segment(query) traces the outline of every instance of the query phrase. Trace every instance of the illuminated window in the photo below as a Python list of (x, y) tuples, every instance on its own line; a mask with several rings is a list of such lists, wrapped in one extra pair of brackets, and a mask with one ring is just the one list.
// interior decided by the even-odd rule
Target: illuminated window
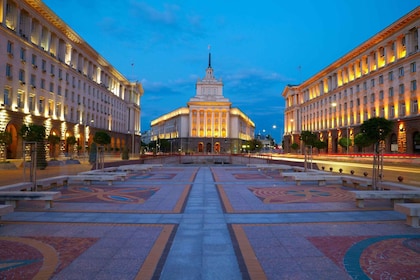
[(414, 114), (418, 113), (418, 101), (417, 99), (412, 101), (411, 112)]
[(400, 116), (405, 116), (405, 111), (406, 105), (405, 107), (405, 102), (401, 103), (400, 102), (399, 115)]
[(10, 88), (6, 88), (4, 89), (3, 100), (3, 104), (6, 105), (10, 105), (11, 93)]
[(35, 95), (31, 94), (30, 96), (29, 94), (28, 103), (29, 111), (34, 111), (35, 109)]
[(18, 91), (17, 96), (17, 107), (19, 108), (23, 108), (24, 104), (24, 92), (20, 91)]

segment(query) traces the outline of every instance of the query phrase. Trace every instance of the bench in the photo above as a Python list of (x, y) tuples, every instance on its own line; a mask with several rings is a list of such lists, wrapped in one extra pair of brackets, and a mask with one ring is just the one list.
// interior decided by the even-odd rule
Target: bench
[(419, 226), (420, 207), (420, 203), (396, 203), (394, 206), (394, 210), (398, 212), (402, 213), (406, 215), (406, 224), (412, 227), (418, 228)]
[(406, 190), (408, 191), (400, 190), (381, 190), (377, 191), (350, 191), (354, 196), (356, 200), (356, 206), (360, 208), (364, 208), (364, 199), (390, 199), (394, 203), (403, 203), (405, 199), (420, 199), (420, 191), (416, 191)]
[(113, 183), (113, 181), (120, 180), (120, 177), (111, 175), (91, 175), (86, 174), (82, 175), (78, 175), (68, 176), (69, 182), (79, 181), (82, 181), (84, 184), (89, 185), (93, 182), (91, 181), (97, 181), (101, 182), (106, 181), (110, 187)]
[(39, 178), (36, 182), (36, 185), (39, 190), (41, 190), (54, 187), (61, 186), (67, 186), (68, 184), (68, 180), (69, 176), (57, 176), (48, 178), (40, 179)]
[(147, 165), (146, 166), (140, 165), (122, 165), (124, 166), (119, 166), (117, 170), (120, 171), (130, 172), (137, 171), (150, 172), (152, 170), (153, 166)]
[(301, 182), (304, 181), (316, 181), (318, 182), (318, 186), (322, 186), (326, 185), (326, 182), (329, 181), (336, 181), (340, 180), (340, 178), (336, 176), (332, 175), (328, 176), (329, 175), (307, 175), (305, 176), (295, 176), (294, 179), (297, 185), (301, 185)]
[(8, 205), (12, 205), (14, 209), (16, 206), (17, 208), (18, 201), (23, 200), (44, 200), (46, 203), (45, 208), (47, 209), (52, 208), (52, 204), (54, 199), (61, 197), (61, 192), (32, 192), (12, 191), (4, 191), (0, 192), (0, 201), (4, 201)]
[(87, 171), (78, 173), (78, 175), (92, 175), (109, 176), (113, 176), (118, 177), (122, 180), (120, 181), (124, 181), (127, 179), (128, 175), (128, 173), (123, 171), (107, 171), (97, 170), (93, 170), (91, 171)]
[(0, 205), (0, 221), (2, 216), (7, 214), (13, 212), (13, 206), (11, 205)]
[(2, 186), (0, 187), (0, 191), (30, 191), (33, 187), (34, 186), (33, 182), (22, 182), (20, 183), (13, 184)]

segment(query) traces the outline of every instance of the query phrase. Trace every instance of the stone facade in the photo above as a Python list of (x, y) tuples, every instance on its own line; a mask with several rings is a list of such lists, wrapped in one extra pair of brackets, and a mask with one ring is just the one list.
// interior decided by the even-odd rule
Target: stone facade
[(22, 139), (17, 135), (21, 125), (33, 123), (46, 126), (47, 136), (51, 134), (59, 136), (61, 140), (60, 148), (63, 153), (68, 150), (66, 139), (70, 136), (75, 136), (82, 151), (89, 145), (96, 131), (106, 131), (112, 136), (112, 142), (109, 148), (121, 148), (127, 145), (131, 149), (140, 150), (140, 99), (143, 93), (142, 85), (129, 81), (93, 49), (74, 31), (46, 6), (41, 1), (25, 0), (0, 0), (0, 87), (3, 93), (0, 97), (0, 131), (7, 131), (12, 134), (13, 142), (8, 151), (8, 157), (19, 158), (22, 154)]
[[(354, 138), (360, 131), (360, 126), (364, 121), (374, 117), (382, 117), (394, 121), (394, 129), (385, 142), (385, 153), (402, 153), (407, 154), (420, 153), (420, 119), (418, 102), (420, 95), (418, 84), (420, 77), (420, 54), (419, 49), (420, 7), (418, 7), (345, 55), (299, 85), (287, 85), (282, 94), (286, 102), (286, 108), (284, 118), (284, 148), (286, 152), (291, 152), (291, 144), (296, 143), (303, 146), (299, 138), (301, 131), (310, 131), (316, 133), (321, 141), (328, 143), (327, 153), (347, 153), (338, 143), (340, 138), (349, 137), (354, 144)], [(362, 151), (353, 145), (348, 152), (357, 153)]]

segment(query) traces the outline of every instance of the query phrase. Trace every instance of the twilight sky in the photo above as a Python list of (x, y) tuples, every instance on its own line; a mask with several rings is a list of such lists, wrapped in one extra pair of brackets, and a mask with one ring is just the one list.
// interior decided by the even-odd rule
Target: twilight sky
[(147, 1), (129, 0), (43, 0), (46, 4), (105, 59), (130, 80), (140, 81), (143, 85), (145, 93), (141, 100), (141, 117), (142, 131), (150, 129), (150, 121), (177, 108), (185, 106), (189, 99), (195, 95), (195, 84), (198, 78), (203, 78), (208, 64), (208, 46), (211, 45), (212, 65), (216, 78), (224, 81), (224, 96), (251, 118), (256, 123), (256, 133), (265, 131), (278, 141), (283, 131), (284, 101), (281, 94), (286, 84), (297, 84), (309, 78), (389, 25), (418, 6), (420, 0), (325, 0), (321, 1), (307, 0), (290, 1), (272, 0), (253, 1), (247, 0), (238, 1), (162, 0)]

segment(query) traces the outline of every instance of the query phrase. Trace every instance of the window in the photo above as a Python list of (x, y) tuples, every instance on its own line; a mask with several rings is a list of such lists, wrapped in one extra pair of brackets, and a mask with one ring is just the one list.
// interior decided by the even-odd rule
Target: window
[(358, 85), (360, 84), (356, 85), (356, 93), (360, 92), (360, 85)]
[(22, 62), (25, 62), (26, 60), (26, 50), (23, 48), (21, 48), (20, 53), (20, 58)]
[(389, 109), (389, 116), (390, 118), (394, 118), (395, 116), (395, 110), (394, 105), (391, 105)]
[(30, 84), (34, 89), (36, 86), (36, 76), (33, 74), (31, 74), (30, 83)]
[(62, 90), (61, 86), (58, 86), (57, 93), (60, 97), (62, 94), (61, 95)]
[(371, 87), (375, 87), (375, 79), (371, 79)]
[(400, 84), (399, 87), (399, 94), (404, 94), (405, 89), (404, 84)]
[(17, 107), (19, 108), (23, 108), (24, 104), (24, 93), (21, 91), (20, 90), (17, 94)]
[(12, 65), (10, 64), (6, 64), (6, 76), (9, 80), (12, 79), (13, 75), (12, 74)]
[(389, 97), (393, 97), (394, 96), (394, 92), (393, 87), (390, 87), (389, 90)]
[(418, 101), (417, 99), (412, 101), (412, 105), (411, 112), (415, 114), (419, 113), (418, 112)]
[(6, 105), (10, 105), (11, 93), (10, 88), (5, 88), (4, 91), (3, 100), (3, 104)]
[(416, 72), (416, 62), (414, 62), (410, 64), (410, 70), (412, 73)]
[(37, 66), (37, 56), (34, 54), (32, 54), (32, 57), (31, 62), (34, 68), (38, 67)]
[(380, 91), (379, 92), (379, 100), (383, 100), (384, 98), (384, 91), (382, 90)]
[(52, 64), (51, 63), (50, 69), (50, 73), (51, 77), (54, 77), (55, 73), (55, 66)]
[(367, 96), (364, 96), (363, 99), (363, 104), (367, 104)]
[(49, 86), (49, 90), (52, 94), (54, 91), (54, 83), (50, 82)]
[(59, 80), (62, 80), (62, 69), (58, 69), (58, 76)]
[(383, 84), (384, 80), (383, 79), (383, 75), (380, 75), (378, 79), (379, 80), (379, 84)]
[(371, 103), (374, 103), (375, 101), (375, 95), (373, 92), (371, 95)]
[(366, 80), (363, 84), (363, 89), (366, 90), (367, 90), (367, 84)]
[(398, 69), (399, 75), (399, 77), (403, 77), (404, 75), (404, 69), (405, 68), (401, 67)]
[(7, 44), (7, 54), (12, 57), (13, 57), (13, 43), (10, 41), (8, 41)]
[(19, 80), (23, 85), (25, 82), (25, 71), (21, 69), (19, 71)]
[(393, 71), (390, 71), (388, 74), (388, 79), (391, 81), (393, 81)]
[(41, 81), (40, 85), (41, 89), (45, 89), (45, 79), (41, 79)]
[(29, 108), (27, 108), (31, 111), (34, 111), (35, 107), (35, 97), (34, 95), (30, 95), (28, 100), (28, 104)]
[(42, 114), (43, 114), (45, 109), (44, 106), (44, 100), (45, 99), (41, 98), (39, 100), (39, 113)]
[(410, 84), (410, 90), (412, 91), (416, 91), (417, 89), (417, 81), (416, 80), (412, 80)]
[(42, 60), (42, 66), (41, 64), (42, 72), (46, 72), (46, 61), (44, 60)]
[(400, 102), (399, 115), (400, 116), (405, 116), (406, 106), (405, 107), (405, 102), (401, 103)]

